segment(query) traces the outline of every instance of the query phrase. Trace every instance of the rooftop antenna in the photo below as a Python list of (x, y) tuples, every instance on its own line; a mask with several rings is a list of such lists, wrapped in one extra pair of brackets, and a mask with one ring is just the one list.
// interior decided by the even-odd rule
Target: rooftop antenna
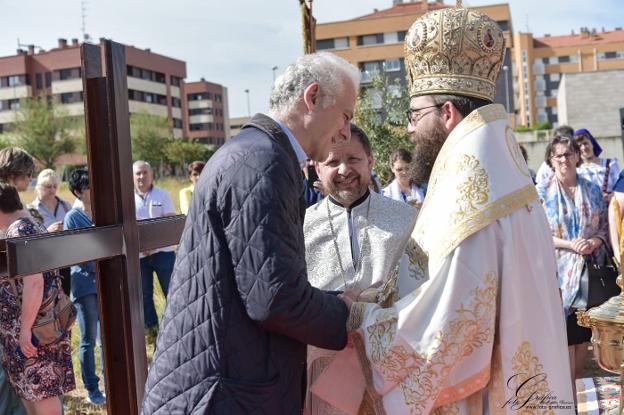
[(529, 22), (529, 15), (527, 14), (525, 14), (526, 24), (526, 33), (530, 33)]
[(86, 4), (86, 0), (81, 0), (81, 21), (82, 23), (81, 28), (83, 39), (84, 42), (88, 42), (90, 39), (90, 37), (88, 33), (86, 33), (86, 17), (87, 13)]

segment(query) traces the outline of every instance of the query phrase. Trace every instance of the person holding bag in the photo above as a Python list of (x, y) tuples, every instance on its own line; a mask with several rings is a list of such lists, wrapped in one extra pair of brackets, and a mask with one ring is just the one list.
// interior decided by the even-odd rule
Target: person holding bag
[[(71, 302), (61, 289), (59, 275), (55, 271), (30, 275), (14, 279), (10, 278), (0, 279), (0, 341), (3, 349), (2, 362), (11, 383), (29, 414), (61, 415), (62, 411), (61, 396), (75, 388), (75, 382), (72, 364), (69, 331), (75, 319), (76, 312)], [(46, 232), (45, 228), (34, 221), (21, 203), (16, 188), (5, 183), (0, 183), (0, 228), (7, 229), (6, 237), (21, 237)]]
[(576, 141), (568, 137), (557, 136), (546, 146), (545, 161), (553, 169), (555, 174), (545, 181), (538, 183), (537, 190), (546, 214), (552, 232), (554, 245), (556, 251), (559, 280), (564, 310), (567, 320), (567, 333), (573, 381), (582, 370), (586, 355), (588, 343), (591, 337), (591, 330), (577, 325), (575, 313), (580, 297), (587, 294), (581, 287), (584, 273), (588, 273), (594, 258), (598, 258), (607, 236), (608, 231), (606, 207), (600, 187), (577, 174), (577, 167), (580, 161), (580, 149)]

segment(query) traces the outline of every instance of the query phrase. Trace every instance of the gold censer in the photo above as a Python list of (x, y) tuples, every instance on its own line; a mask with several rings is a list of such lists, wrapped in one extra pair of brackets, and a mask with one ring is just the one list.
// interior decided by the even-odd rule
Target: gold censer
[(622, 381), (623, 377), (624, 359), (624, 288), (622, 274), (617, 277), (617, 284), (622, 291), (618, 296), (613, 297), (601, 305), (593, 308), (587, 311), (580, 309), (576, 312), (578, 324), (583, 327), (591, 328), (592, 334), (591, 342), (593, 347), (593, 354), (599, 366), (603, 369), (609, 372), (620, 375), (620, 400), (619, 409), (611, 413), (624, 415), (624, 405), (622, 392), (624, 389)]

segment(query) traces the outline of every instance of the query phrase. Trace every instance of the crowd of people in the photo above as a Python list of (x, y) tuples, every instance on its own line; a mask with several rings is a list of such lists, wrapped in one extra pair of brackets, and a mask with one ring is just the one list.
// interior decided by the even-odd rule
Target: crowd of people
[[(360, 76), (358, 68), (333, 54), (322, 52), (301, 56), (274, 82), (268, 115), (258, 114), (207, 162), (189, 163), (190, 186), (180, 189), (180, 209), (188, 219), (179, 245), (139, 254), (146, 341), (155, 348), (141, 409), (142, 414), (197, 413), (234, 414), (454, 413), (515, 412), (509, 398), (563, 413), (574, 413), (573, 381), (581, 372), (591, 332), (575, 323), (583, 276), (596, 258), (619, 257), (624, 213), (624, 177), (615, 158), (601, 158), (602, 148), (587, 129), (556, 128), (545, 150), (544, 162), (535, 175), (526, 164), (526, 151), (513, 139), (504, 107), (493, 102), (504, 49), (503, 33), (494, 22), (479, 12), (444, 7), (421, 16), (406, 35), (406, 64), (409, 68), (407, 125), (415, 150), (396, 149), (389, 158), (393, 178), (382, 186), (374, 172), (375, 156), (366, 132), (352, 123)], [(61, 270), (0, 281), (0, 353), (0, 413), (61, 414), (61, 396), (75, 387), (69, 332), (74, 319), (78, 320), (80, 373), (91, 404), (103, 405), (107, 400), (94, 354), (100, 338), (95, 266), (93, 262), (71, 266), (64, 288)], [(76, 199), (72, 205), (58, 196), (59, 177), (49, 168), (37, 175), (35, 200), (26, 205), (20, 198), (36, 169), (32, 158), (20, 148), (0, 149), (0, 228), (10, 237), (93, 226), (89, 172), (80, 168), (71, 173), (68, 187)], [(146, 160), (133, 163), (136, 218), (149, 219), (177, 214), (169, 192), (154, 185), (154, 173)], [(446, 55), (455, 62), (479, 61), (477, 73), (468, 74), (460, 63), (431, 74), (423, 63)], [(427, 34), (430, 27), (442, 32), (451, 25), (459, 47), (448, 48)], [(160, 324), (154, 303), (154, 273), (168, 302)], [(50, 306), (63, 308), (52, 313), (55, 324), (45, 325)], [(544, 382), (530, 382), (541, 375)]]

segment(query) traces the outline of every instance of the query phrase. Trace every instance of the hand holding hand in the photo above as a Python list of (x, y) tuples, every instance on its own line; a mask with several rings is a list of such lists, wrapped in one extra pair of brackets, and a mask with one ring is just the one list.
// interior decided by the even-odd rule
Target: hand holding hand
[(343, 293), (345, 294), (339, 294), (338, 297), (339, 298), (345, 303), (349, 311), (350, 311), (352, 306), (355, 301), (348, 293)]
[(32, 343), (32, 334), (31, 330), (21, 330), (19, 340), (20, 347), (24, 355), (28, 358), (35, 356), (37, 353), (37, 349)]

